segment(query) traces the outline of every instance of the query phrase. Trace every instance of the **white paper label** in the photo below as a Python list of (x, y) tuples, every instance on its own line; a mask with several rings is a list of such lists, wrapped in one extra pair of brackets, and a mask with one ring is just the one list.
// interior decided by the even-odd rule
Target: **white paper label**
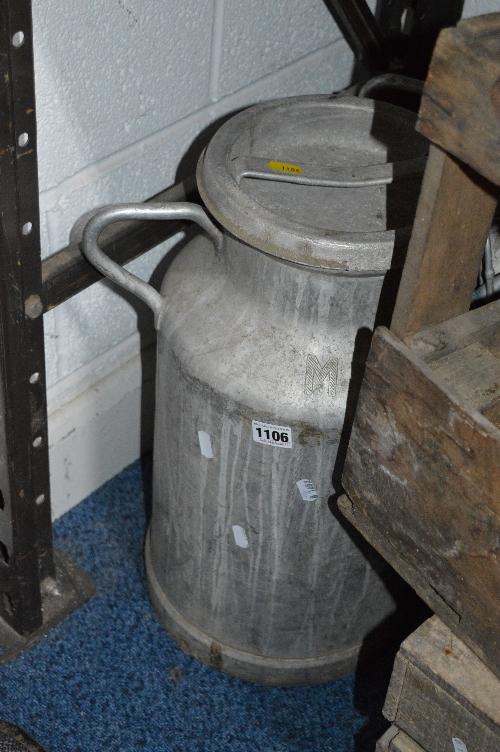
[(201, 453), (204, 457), (209, 458), (213, 458), (213, 454), (211, 444), (211, 440), (209, 434), (204, 431), (198, 431), (199, 442), (200, 446)]
[(452, 738), (452, 740), (454, 748), (454, 752), (467, 752), (467, 748), (465, 743), (461, 740), (458, 738)]
[(306, 479), (302, 479), (298, 481), (297, 480), (296, 484), (304, 501), (314, 501), (318, 499), (318, 495), (315, 488), (313, 484), (310, 480)]
[(253, 439), (258, 443), (281, 447), (292, 448), (292, 439), (291, 428), (287, 427), (269, 424), (258, 421), (252, 421), (252, 427)]
[(233, 525), (232, 527), (235, 543), (240, 547), (244, 548), (248, 548), (249, 544), (247, 536), (245, 530), (241, 526), (237, 525)]

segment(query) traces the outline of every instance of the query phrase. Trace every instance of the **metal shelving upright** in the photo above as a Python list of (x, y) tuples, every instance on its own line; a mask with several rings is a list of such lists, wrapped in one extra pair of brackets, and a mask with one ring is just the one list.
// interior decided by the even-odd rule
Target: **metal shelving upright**
[(36, 125), (31, 10), (30, 0), (1, 0), (0, 5), (0, 217), (0, 509), (0, 644), (4, 651), (0, 661), (8, 659), (92, 594), (93, 584), (87, 575), (54, 551), (51, 526), (43, 323), (42, 286), (39, 221)]

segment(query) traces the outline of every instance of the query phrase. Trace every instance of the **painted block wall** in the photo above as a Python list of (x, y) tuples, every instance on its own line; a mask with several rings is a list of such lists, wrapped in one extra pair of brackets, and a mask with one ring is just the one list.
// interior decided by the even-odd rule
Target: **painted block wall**
[[(42, 253), (45, 258), (77, 238), (82, 216), (99, 205), (125, 201), (142, 201), (184, 177), (188, 160), (193, 165), (199, 135), (225, 114), (264, 99), (308, 93), (329, 93), (350, 83), (354, 59), (322, 0), (117, 0), (62, 3), (57, 0), (33, 0), (34, 39), (38, 128)], [(53, 514), (56, 518), (140, 455), (152, 441), (154, 374), (154, 334), (152, 318), (145, 307), (103, 281), (45, 315), (50, 454)], [(183, 237), (177, 237), (132, 262), (128, 268), (146, 279), (157, 277), (161, 259)], [(469, 15), (500, 9), (494, 0), (466, 0)]]
[(495, 12), (500, 12), (500, 0), (466, 0), (464, 6), (462, 17), (464, 18)]
[[(189, 156), (194, 165), (192, 144), (207, 127), (227, 113), (268, 98), (306, 93), (329, 93), (350, 83), (353, 57), (322, 0), (161, 0), (88, 0), (84, 3), (61, 3), (57, 0), (33, 0), (34, 39), (38, 127), (42, 256), (55, 253), (78, 235), (74, 224), (92, 208), (114, 202), (141, 201), (174, 183)], [(45, 315), (52, 501), (54, 517), (60, 515), (132, 461), (151, 443), (153, 415), (154, 337), (152, 318), (143, 304), (127, 298), (109, 284), (101, 282)], [(132, 263), (129, 268), (148, 280), (169, 248), (181, 240), (178, 236)]]

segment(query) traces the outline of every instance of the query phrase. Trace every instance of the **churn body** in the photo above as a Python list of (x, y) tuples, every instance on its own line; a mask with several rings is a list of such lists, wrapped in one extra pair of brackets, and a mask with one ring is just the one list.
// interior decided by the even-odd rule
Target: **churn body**
[[(393, 610), (393, 600), (379, 575), (334, 514), (332, 482), (353, 368), (366, 351), (367, 333), (372, 330), (386, 270), (390, 265), (395, 243), (387, 229), (387, 187), (327, 188), (246, 177), (233, 192), (210, 179), (228, 178), (224, 151), (234, 163), (234, 151), (297, 166), (304, 164), (372, 165), (392, 148), (400, 158), (420, 156), (426, 145), (411, 131), (411, 115), (405, 133), (385, 133), (392, 145), (369, 133), (374, 121), (374, 104), (357, 100), (332, 105), (324, 100), (303, 98), (256, 107), (231, 122), (200, 161), (198, 180), (204, 201), (226, 229), (220, 253), (205, 236), (190, 242), (171, 266), (161, 291), (166, 303), (159, 324), (159, 336), (154, 473), (154, 506), (146, 550), (149, 588), (161, 621), (184, 648), (202, 660), (245, 679), (275, 684), (293, 684), (327, 680), (352, 669), (364, 637)], [(259, 213), (287, 214), (291, 223), (324, 225), (320, 246), (300, 237), (278, 241)], [(394, 234), (406, 225), (418, 194), (418, 178), (405, 184), (410, 200), (402, 209)], [(231, 210), (243, 195), (260, 207), (250, 217)], [(328, 242), (336, 222), (358, 248), (348, 248), (345, 241)], [(260, 443), (279, 435), (288, 437), (290, 442)], [(341, 244), (357, 260), (345, 263)], [(371, 239), (352, 236), (371, 232)], [(326, 132), (337, 124), (337, 135)]]
[[(328, 680), (353, 670), (364, 637), (392, 612), (395, 604), (384, 582), (381, 562), (358, 547), (358, 542), (334, 513), (335, 478), (340, 478), (338, 448), (347, 437), (346, 406), (354, 401), (387, 270), (402, 263), (417, 200), (426, 143), (414, 130), (414, 117), (405, 110), (367, 100), (304, 97), (265, 103), (236, 115), (219, 130), (200, 159), (197, 181), (205, 204), (224, 229), (221, 245), (200, 234), (174, 259), (163, 282), (158, 320), (157, 398), (155, 424), (153, 511), (146, 542), (146, 565), (149, 590), (160, 621), (183, 649), (212, 666), (247, 680), (271, 684), (293, 685)], [(404, 178), (397, 180), (392, 163), (403, 164)]]

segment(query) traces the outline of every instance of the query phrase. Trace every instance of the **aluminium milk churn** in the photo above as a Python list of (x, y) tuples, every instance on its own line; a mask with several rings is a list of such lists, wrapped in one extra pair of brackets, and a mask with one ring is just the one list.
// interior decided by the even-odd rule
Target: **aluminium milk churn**
[[(387, 104), (366, 99), (314, 97), (280, 99), (252, 107), (228, 120), (212, 139), (198, 163), (198, 188), (210, 215), (222, 228), (222, 234), (200, 206), (189, 203), (122, 205), (101, 210), (86, 227), (83, 252), (103, 273), (144, 300), (154, 310), (158, 336), (153, 509), (145, 553), (149, 592), (162, 625), (186, 652), (221, 670), (247, 680), (276, 685), (306, 684), (335, 678), (353, 669), (363, 638), (394, 610), (394, 603), (377, 568), (362, 553), (335, 514), (333, 477), (348, 403), (360, 335), (372, 331), (387, 269), (400, 263), (407, 247), (428, 143), (414, 131), (414, 114)], [(160, 294), (107, 258), (96, 244), (101, 230), (112, 222), (125, 219), (163, 219), (191, 218), (205, 230), (181, 251), (167, 271)]]

